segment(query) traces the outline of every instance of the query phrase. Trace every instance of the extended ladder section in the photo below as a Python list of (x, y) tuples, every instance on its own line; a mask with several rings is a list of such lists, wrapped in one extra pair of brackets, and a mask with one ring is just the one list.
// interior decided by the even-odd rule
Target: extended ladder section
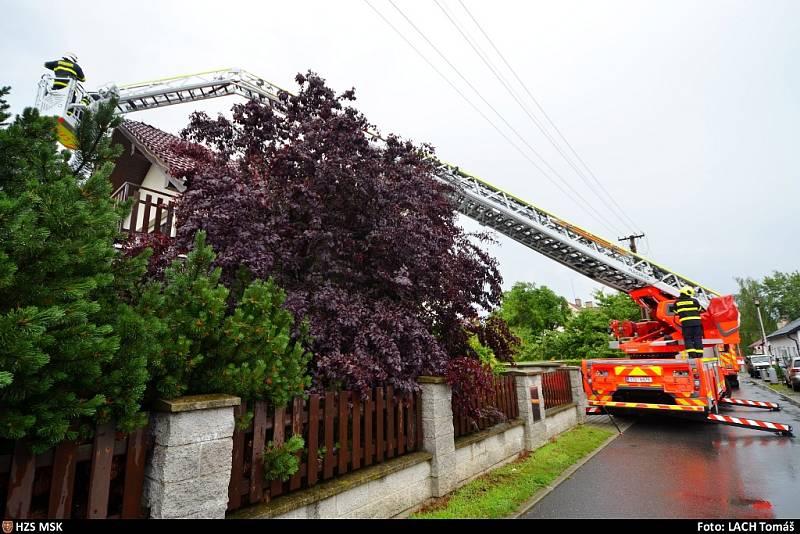
[[(678, 297), (680, 288), (687, 285), (697, 288), (696, 297), (705, 308), (715, 293), (686, 278), (626, 249), (615, 245), (450, 165), (442, 164), (436, 178), (453, 188), (451, 195), (459, 212), (556, 261), (604, 285), (626, 292), (648, 286), (654, 286), (669, 295)], [(120, 114), (231, 95), (236, 95), (281, 107), (278, 95), (281, 88), (241, 69), (225, 69), (134, 84), (109, 91), (119, 93), (118, 109)]]
[(280, 104), (278, 94), (281, 88), (241, 69), (224, 69), (162, 79), (121, 86), (118, 90), (118, 112), (125, 113), (233, 95), (241, 96), (247, 99), (272, 104)]
[(452, 167), (447, 167), (447, 171), (439, 174), (439, 179), (453, 186), (455, 190), (453, 195), (459, 212), (572, 269), (604, 285), (626, 292), (648, 286), (654, 286), (669, 295), (677, 297), (682, 286), (691, 286), (697, 288), (696, 298), (705, 308), (716, 293), (639, 255), (592, 234), (506, 192), (476, 177)]

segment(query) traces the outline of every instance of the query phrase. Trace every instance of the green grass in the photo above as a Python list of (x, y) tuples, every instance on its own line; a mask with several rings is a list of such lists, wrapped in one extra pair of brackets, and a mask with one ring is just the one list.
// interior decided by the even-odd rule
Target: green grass
[(561, 435), (555, 440), (534, 451), (526, 458), (496, 469), (458, 489), (448, 498), (443, 498), (410, 517), (414, 518), (504, 518), (513, 513), (539, 490), (547, 486), (569, 467), (594, 450), (611, 436), (614, 432), (590, 426), (583, 425)]
[(769, 383), (771, 384), (767, 384), (769, 388), (770, 388), (781, 393), (786, 394), (794, 393), (794, 391), (783, 383), (773, 384)]

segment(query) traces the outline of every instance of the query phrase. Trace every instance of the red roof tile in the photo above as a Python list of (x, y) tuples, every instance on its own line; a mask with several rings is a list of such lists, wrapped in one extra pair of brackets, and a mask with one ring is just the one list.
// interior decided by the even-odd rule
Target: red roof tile
[(121, 127), (124, 132), (147, 151), (161, 163), (168, 170), (189, 170), (195, 166), (195, 160), (189, 157), (176, 154), (172, 148), (173, 143), (182, 141), (180, 138), (144, 123), (125, 119)]

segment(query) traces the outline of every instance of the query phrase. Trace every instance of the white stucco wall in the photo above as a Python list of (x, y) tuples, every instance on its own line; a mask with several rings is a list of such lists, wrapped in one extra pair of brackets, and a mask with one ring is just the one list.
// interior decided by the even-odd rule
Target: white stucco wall
[[(431, 489), (431, 461), (425, 461), (389, 475), (378, 480), (374, 480), (311, 504), (303, 506), (276, 517), (283, 519), (353, 518), (382, 518), (395, 517), (418, 507), (433, 496)], [(456, 449), (456, 477), (458, 487), (493, 468), (515, 460), (523, 449), (524, 426), (518, 425), (482, 440)]]
[(545, 419), (548, 440), (572, 428), (577, 425), (579, 420), (578, 411), (579, 407), (570, 407), (570, 408), (551, 415), (547, 415)]
[(174, 191), (169, 191), (167, 188), (168, 179), (166, 173), (157, 165), (151, 165), (151, 166), (142, 183), (142, 187), (164, 193), (160, 195), (146, 190), (145, 193), (154, 195), (154, 199), (159, 196), (161, 196), (166, 201), (176, 194)]
[(503, 432), (489, 437), (481, 441), (464, 446), (456, 448), (456, 479), (459, 486), (491, 469), (502, 465), (516, 459), (523, 450), (524, 427), (521, 425), (510, 428)]
[(309, 519), (342, 518), (362, 519), (373, 518), (392, 518), (417, 506), (431, 498), (431, 462), (428, 460), (388, 475), (380, 479), (371, 481), (314, 503), (296, 509), (276, 517), (280, 519)]

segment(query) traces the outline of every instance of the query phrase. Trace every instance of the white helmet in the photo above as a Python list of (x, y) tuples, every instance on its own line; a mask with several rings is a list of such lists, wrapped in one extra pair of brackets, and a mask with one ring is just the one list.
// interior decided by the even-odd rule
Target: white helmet
[(78, 63), (78, 59), (76, 54), (71, 52), (67, 52), (63, 57), (69, 60), (74, 63)]

